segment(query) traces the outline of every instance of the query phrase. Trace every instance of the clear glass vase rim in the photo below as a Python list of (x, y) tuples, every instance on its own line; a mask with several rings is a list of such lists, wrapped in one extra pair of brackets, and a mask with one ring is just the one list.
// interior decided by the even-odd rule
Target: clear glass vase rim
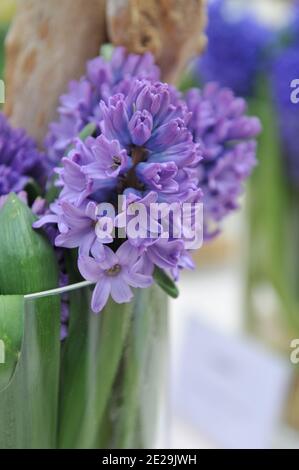
[(66, 286), (50, 290), (35, 293), (24, 295), (24, 299), (27, 300), (33, 300), (41, 298), (46, 297), (57, 295), (61, 295), (68, 292), (75, 290), (84, 288), (90, 286), (94, 284), (93, 282), (85, 281), (81, 281), (83, 282), (68, 285)]

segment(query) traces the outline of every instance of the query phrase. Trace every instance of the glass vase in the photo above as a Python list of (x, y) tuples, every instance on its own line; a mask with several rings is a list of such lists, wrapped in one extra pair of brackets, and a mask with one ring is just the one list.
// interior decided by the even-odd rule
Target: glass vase
[[(168, 340), (167, 333), (167, 297), (157, 286), (142, 290), (136, 288), (132, 303), (119, 305), (110, 300), (101, 314), (96, 315), (90, 311), (91, 287), (81, 283), (46, 293), (15, 297), (15, 302), (11, 308), (11, 296), (0, 296), (0, 321), (5, 322), (13, 307), (15, 323), (6, 325), (7, 336), (2, 340), (6, 348), (6, 362), (0, 365), (0, 441), (0, 448), (119, 448), (151, 448), (155, 446), (159, 414), (166, 409), (161, 409), (166, 390)], [(68, 336), (62, 343), (59, 338), (61, 296), (67, 293), (70, 313)], [(19, 332), (19, 341), (9, 341), (17, 337)]]

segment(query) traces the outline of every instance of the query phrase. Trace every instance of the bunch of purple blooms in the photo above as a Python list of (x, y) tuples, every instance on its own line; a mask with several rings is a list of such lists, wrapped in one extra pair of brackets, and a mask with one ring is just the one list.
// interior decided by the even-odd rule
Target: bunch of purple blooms
[(258, 74), (265, 69), (267, 63), (265, 51), (273, 40), (272, 33), (264, 24), (260, 23), (250, 10), (234, 17), (229, 13), (228, 4), (225, 0), (214, 0), (209, 3), (209, 20), (207, 30), (208, 43), (206, 52), (195, 61), (194, 73), (197, 78), (205, 83), (217, 80), (223, 86), (228, 87), (241, 96), (249, 96), (253, 93)]
[(205, 86), (202, 91), (195, 89), (190, 90), (186, 95), (186, 100), (188, 107), (192, 114), (188, 127), (192, 131), (195, 142), (201, 142), (203, 150), (203, 159), (197, 167), (199, 179), (198, 183), (204, 193), (204, 238), (209, 238), (219, 233), (219, 222), (232, 211), (238, 208), (238, 200), (243, 188), (243, 182), (250, 174), (256, 163), (256, 142), (255, 137), (262, 131), (259, 119), (255, 117), (249, 117), (245, 115), (247, 107), (245, 100), (234, 96), (230, 89), (222, 88), (217, 83), (210, 83)]
[[(193, 266), (184, 230), (177, 237), (174, 230), (183, 223), (177, 214), (171, 214), (169, 231), (165, 237), (162, 215), (153, 221), (150, 209), (153, 204), (197, 204), (203, 201), (205, 234), (207, 238), (218, 232), (211, 228), (211, 220), (217, 224), (227, 213), (236, 208), (243, 181), (249, 174), (255, 163), (255, 137), (261, 129), (257, 119), (245, 116), (245, 101), (234, 97), (233, 93), (214, 85), (208, 87), (201, 93), (192, 89), (185, 98), (173, 87), (158, 81), (159, 72), (150, 54), (143, 56), (129, 55), (121, 48), (115, 50), (110, 63), (98, 58), (88, 63), (86, 76), (78, 82), (72, 82), (69, 93), (61, 98), (60, 121), (51, 125), (47, 142), (49, 153), (57, 164), (58, 186), (61, 190), (58, 199), (51, 205), (51, 212), (34, 225), (38, 228), (49, 223), (57, 224), (59, 232), (55, 242), (58, 247), (78, 248), (78, 266), (83, 278), (96, 284), (91, 305), (95, 313), (102, 310), (110, 295), (118, 303), (129, 302), (133, 295), (132, 288), (144, 288), (150, 286), (157, 272), (167, 273), (176, 280), (181, 269)], [(143, 227), (143, 236), (133, 236), (128, 225), (141, 204), (151, 223)], [(94, 123), (94, 134), (83, 141), (75, 136), (89, 123)], [(116, 210), (112, 215), (101, 207), (108, 202)], [(123, 205), (119, 209), (118, 198), (126, 196)], [(139, 229), (144, 220), (138, 219)], [(108, 225), (113, 231), (106, 231)]]

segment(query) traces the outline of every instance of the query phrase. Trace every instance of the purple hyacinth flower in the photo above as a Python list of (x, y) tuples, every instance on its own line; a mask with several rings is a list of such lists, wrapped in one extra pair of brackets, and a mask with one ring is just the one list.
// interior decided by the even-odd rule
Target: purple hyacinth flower
[[(57, 186), (62, 188), (60, 195), (60, 199), (68, 200), (76, 205), (80, 206), (83, 201), (92, 194), (102, 191), (105, 194), (115, 187), (115, 178), (113, 178), (120, 170), (118, 169), (124, 166), (127, 160), (125, 151), (120, 150), (117, 143), (109, 143), (103, 144), (103, 139), (96, 140), (92, 138), (89, 138), (84, 142), (78, 139), (75, 140), (73, 149), (69, 152), (68, 156), (62, 159), (62, 166), (55, 169), (55, 171), (59, 176)], [(103, 184), (103, 178), (98, 179), (93, 177), (98, 175), (93, 171), (88, 171), (89, 165), (96, 165), (95, 169), (100, 167), (107, 173)], [(105, 156), (108, 161), (108, 166), (102, 165), (100, 160), (101, 150), (105, 153), (103, 160)], [(120, 163), (120, 166), (116, 169), (113, 168), (113, 159), (114, 155)], [(116, 154), (110, 156), (106, 153), (115, 149)]]
[(137, 168), (137, 174), (141, 181), (150, 189), (165, 193), (176, 193), (179, 189), (179, 185), (175, 178), (178, 172), (178, 168), (174, 162), (167, 162), (163, 163), (140, 163)]
[(153, 118), (151, 114), (146, 110), (138, 111), (134, 114), (129, 123), (128, 127), (131, 135), (132, 141), (134, 145), (141, 146), (148, 141), (151, 135), (153, 128)]
[(145, 263), (152, 267), (157, 266), (165, 270), (170, 270), (176, 268), (184, 250), (184, 244), (183, 240), (172, 240), (159, 238), (150, 242), (149, 242), (147, 246), (145, 244), (143, 254)]
[(89, 252), (97, 251), (102, 253), (102, 243), (110, 243), (114, 240), (109, 233), (105, 231), (105, 238), (104, 234), (99, 241), (97, 231), (97, 223), (102, 234), (104, 231), (101, 222), (101, 214), (98, 213), (98, 208), (96, 203), (92, 201), (85, 201), (79, 208), (64, 199), (58, 203), (52, 204), (51, 209), (52, 213), (46, 214), (38, 221), (33, 224), (33, 228), (40, 228), (48, 224), (57, 223), (60, 233), (56, 236), (55, 243), (56, 247), (73, 248), (79, 248), (79, 252), (83, 254), (89, 254)]
[(204, 157), (197, 167), (199, 182), (204, 194), (204, 236), (206, 240), (219, 233), (219, 222), (229, 213), (238, 207), (238, 198), (243, 189), (243, 183), (250, 174), (256, 163), (256, 144), (254, 139), (262, 129), (258, 118), (245, 116), (246, 104), (244, 100), (235, 97), (232, 91), (221, 87), (214, 82), (205, 86), (202, 92), (196, 89), (190, 90), (186, 95), (186, 101), (192, 114), (188, 125), (193, 134), (195, 140), (201, 142)]
[(78, 153), (74, 153), (67, 158), (62, 158), (62, 167), (56, 169), (56, 173), (59, 175), (59, 179), (57, 182), (57, 187), (62, 186), (63, 188), (60, 195), (61, 199), (65, 199), (78, 205), (80, 205), (84, 200), (87, 197), (93, 192), (93, 183), (82, 170), (82, 166), (78, 163), (81, 157)]
[(83, 172), (93, 180), (100, 180), (110, 178), (115, 178), (122, 173), (128, 168), (128, 156), (126, 150), (122, 149), (118, 141), (114, 140), (111, 141), (102, 135), (95, 139), (90, 138), (87, 142), (88, 149), (89, 149), (92, 156), (92, 161), (86, 165), (83, 166)]
[(61, 215), (60, 215), (62, 222), (67, 228), (64, 232), (57, 236), (55, 242), (56, 246), (68, 248), (73, 248), (80, 247), (80, 253), (88, 254), (97, 240), (95, 225), (97, 221), (97, 206), (93, 201), (83, 205), (82, 208), (76, 207), (66, 201), (62, 201), (61, 204)]
[(196, 266), (194, 262), (190, 253), (186, 250), (182, 251), (181, 255), (177, 264), (174, 268), (172, 268), (170, 272), (172, 277), (176, 282), (179, 280), (180, 274), (184, 269), (193, 270), (197, 267)]
[[(114, 222), (116, 227), (126, 231), (126, 236), (132, 245), (139, 247), (144, 245), (149, 238), (150, 241), (152, 237), (156, 238), (162, 231), (162, 225), (156, 219), (151, 216), (151, 205), (156, 203), (158, 199), (158, 194), (154, 191), (148, 192), (145, 196), (141, 196), (127, 189), (124, 193), (125, 198), (122, 202), (122, 206)], [(131, 228), (130, 225), (138, 213), (144, 214), (144, 220), (141, 216), (138, 220), (139, 229), (138, 234), (135, 234), (134, 227)]]
[[(157, 81), (149, 57), (127, 56), (123, 49), (117, 49), (110, 63), (98, 58), (88, 64), (86, 80), (92, 87), (91, 101), (88, 87), (83, 81), (73, 86), (70, 95), (62, 99), (60, 113), (62, 119), (74, 119), (74, 129), (91, 121), (96, 125), (96, 133), (83, 142), (72, 138), (73, 147), (62, 160), (62, 165), (56, 170), (59, 175), (58, 185), (61, 189), (58, 199), (51, 207), (51, 213), (46, 215), (39, 224), (56, 223), (59, 233), (55, 243), (65, 247), (79, 248), (79, 269), (85, 279), (96, 283), (92, 303), (93, 310), (97, 312), (102, 310), (110, 294), (116, 302), (129, 302), (132, 298), (132, 287), (146, 288), (152, 283), (155, 268), (166, 271), (176, 280), (181, 269), (193, 267), (189, 252), (191, 239), (195, 226), (195, 205), (203, 201), (205, 206), (205, 238), (212, 235), (212, 227), (237, 206), (237, 199), (255, 162), (255, 136), (261, 128), (257, 119), (245, 117), (246, 104), (229, 90), (220, 88), (212, 83), (202, 91), (193, 90), (184, 97), (173, 87)], [(187, 224), (182, 212), (164, 214), (158, 202), (170, 209), (169, 204), (175, 203), (191, 205)], [(57, 140), (52, 134), (51, 148), (55, 152), (63, 139), (62, 132)], [(92, 111), (87, 119), (87, 110), (90, 102)], [(113, 232), (106, 233), (106, 227), (112, 227)], [(121, 205), (120, 196), (126, 197)]]
[(67, 149), (73, 142), (83, 128), (90, 122), (98, 123), (100, 114), (99, 109), (99, 102), (103, 99), (106, 103), (110, 97), (117, 93), (127, 93), (131, 86), (132, 79), (136, 77), (140, 78), (144, 78), (155, 81), (159, 79), (160, 72), (158, 67), (154, 63), (153, 55), (149, 53), (142, 55), (128, 54), (123, 47), (117, 47), (114, 50), (110, 61), (106, 61), (103, 57), (98, 57), (88, 62), (86, 69), (86, 75), (78, 81), (72, 81), (69, 86), (68, 92), (61, 97), (58, 110), (59, 114), (59, 121), (50, 124), (49, 128), (49, 132), (46, 138), (45, 143), (48, 149), (48, 155), (52, 164), (56, 165), (64, 155)]
[(103, 309), (107, 302), (110, 294), (115, 302), (120, 303), (126, 303), (131, 301), (133, 297), (133, 293), (130, 287), (141, 288), (149, 287), (152, 283), (152, 277), (139, 273), (137, 269), (138, 251), (128, 242), (124, 242), (115, 253), (108, 247), (104, 247), (104, 259), (93, 258), (85, 256), (80, 256), (78, 262), (79, 270), (84, 278), (97, 284), (93, 292), (92, 303), (92, 308), (95, 313), (99, 313)]
[[(187, 175), (190, 168), (200, 161), (201, 157), (200, 144), (194, 142), (192, 134), (188, 128), (188, 122), (190, 118), (190, 114), (186, 106), (177, 96), (169, 86), (159, 83), (152, 84), (145, 80), (136, 80), (132, 83), (128, 96), (120, 94), (114, 96), (109, 99), (108, 104), (102, 102), (101, 106), (103, 118), (101, 124), (102, 133), (108, 140), (118, 140), (120, 146), (126, 149), (131, 161), (130, 169), (126, 183), (126, 187), (142, 191), (158, 189), (160, 180), (161, 190), (156, 192), (163, 197), (163, 193), (167, 192), (169, 200), (176, 198), (183, 193), (177, 179), (181, 179), (180, 169)], [(140, 145), (136, 145), (136, 136), (132, 135), (131, 122), (139, 122), (141, 110), (144, 116), (151, 115), (151, 125), (153, 129), (147, 140)], [(184, 183), (184, 193), (194, 189), (194, 173), (191, 179), (185, 178)]]

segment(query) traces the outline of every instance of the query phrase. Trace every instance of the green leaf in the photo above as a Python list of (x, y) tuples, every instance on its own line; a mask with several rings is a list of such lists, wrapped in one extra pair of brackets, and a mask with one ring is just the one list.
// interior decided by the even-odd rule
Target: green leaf
[(86, 125), (79, 134), (79, 138), (83, 141), (87, 139), (89, 137), (93, 135), (96, 130), (96, 126), (94, 123), (90, 123)]
[[(96, 125), (93, 123), (89, 123), (82, 129), (78, 135), (78, 138), (84, 141), (89, 137), (93, 135), (96, 129)], [(72, 143), (71, 145), (68, 146), (65, 152), (65, 155), (67, 155), (73, 147)]]
[(199, 81), (199, 79), (195, 77), (191, 70), (188, 70), (182, 75), (179, 86), (179, 90), (184, 93), (188, 91), (189, 89), (194, 88), (198, 88), (200, 84)]
[(114, 49), (114, 46), (111, 44), (109, 43), (101, 45), (100, 54), (106, 61), (110, 61), (111, 60)]
[(32, 179), (30, 179), (26, 185), (25, 190), (28, 196), (28, 199), (30, 203), (33, 203), (35, 199), (39, 196), (42, 196), (42, 192), (40, 187), (36, 181)]
[[(58, 407), (60, 342), (59, 338), (60, 326), (60, 298), (52, 297), (31, 301), (25, 301), (22, 313), (24, 327), (19, 358), (8, 384), (0, 390), (0, 449), (18, 449), (57, 448), (57, 413)], [(9, 315), (14, 314), (10, 305), (5, 314)], [(20, 298), (20, 303), (24, 298)]]
[(54, 202), (58, 197), (61, 190), (61, 188), (57, 187), (55, 183), (56, 183), (58, 176), (55, 174), (50, 181), (49, 188), (47, 192), (46, 193), (45, 198), (48, 204), (50, 204)]
[(3, 207), (0, 211), (0, 245), (1, 249), (0, 266), (0, 294), (9, 294), (11, 295), (28, 294), (58, 287), (58, 267), (54, 251), (47, 239), (43, 234), (33, 229), (32, 225), (35, 219), (29, 208), (14, 194), (11, 194)]
[(176, 285), (172, 279), (161, 269), (157, 267), (156, 267), (154, 271), (154, 275), (153, 276), (157, 284), (170, 296), (176, 299), (179, 295), (179, 291)]
[(0, 336), (1, 346), (3, 349), (3, 363), (0, 359), (0, 390), (4, 388), (9, 382), (12, 376), (19, 358), (23, 334), (23, 322), (24, 318), (23, 316), (24, 302), (22, 296), (0, 296)]
[(0, 273), (0, 340), (3, 335), (8, 349), (7, 362), (0, 372), (0, 448), (56, 448), (57, 429), (58, 387), (60, 360), (60, 299), (56, 297), (46, 298), (36, 300), (24, 299), (23, 295), (55, 288), (58, 284), (58, 267), (53, 248), (42, 234), (32, 229), (32, 223), (35, 219), (28, 207), (14, 195), (10, 195), (6, 203), (0, 211), (0, 244), (1, 248)]

